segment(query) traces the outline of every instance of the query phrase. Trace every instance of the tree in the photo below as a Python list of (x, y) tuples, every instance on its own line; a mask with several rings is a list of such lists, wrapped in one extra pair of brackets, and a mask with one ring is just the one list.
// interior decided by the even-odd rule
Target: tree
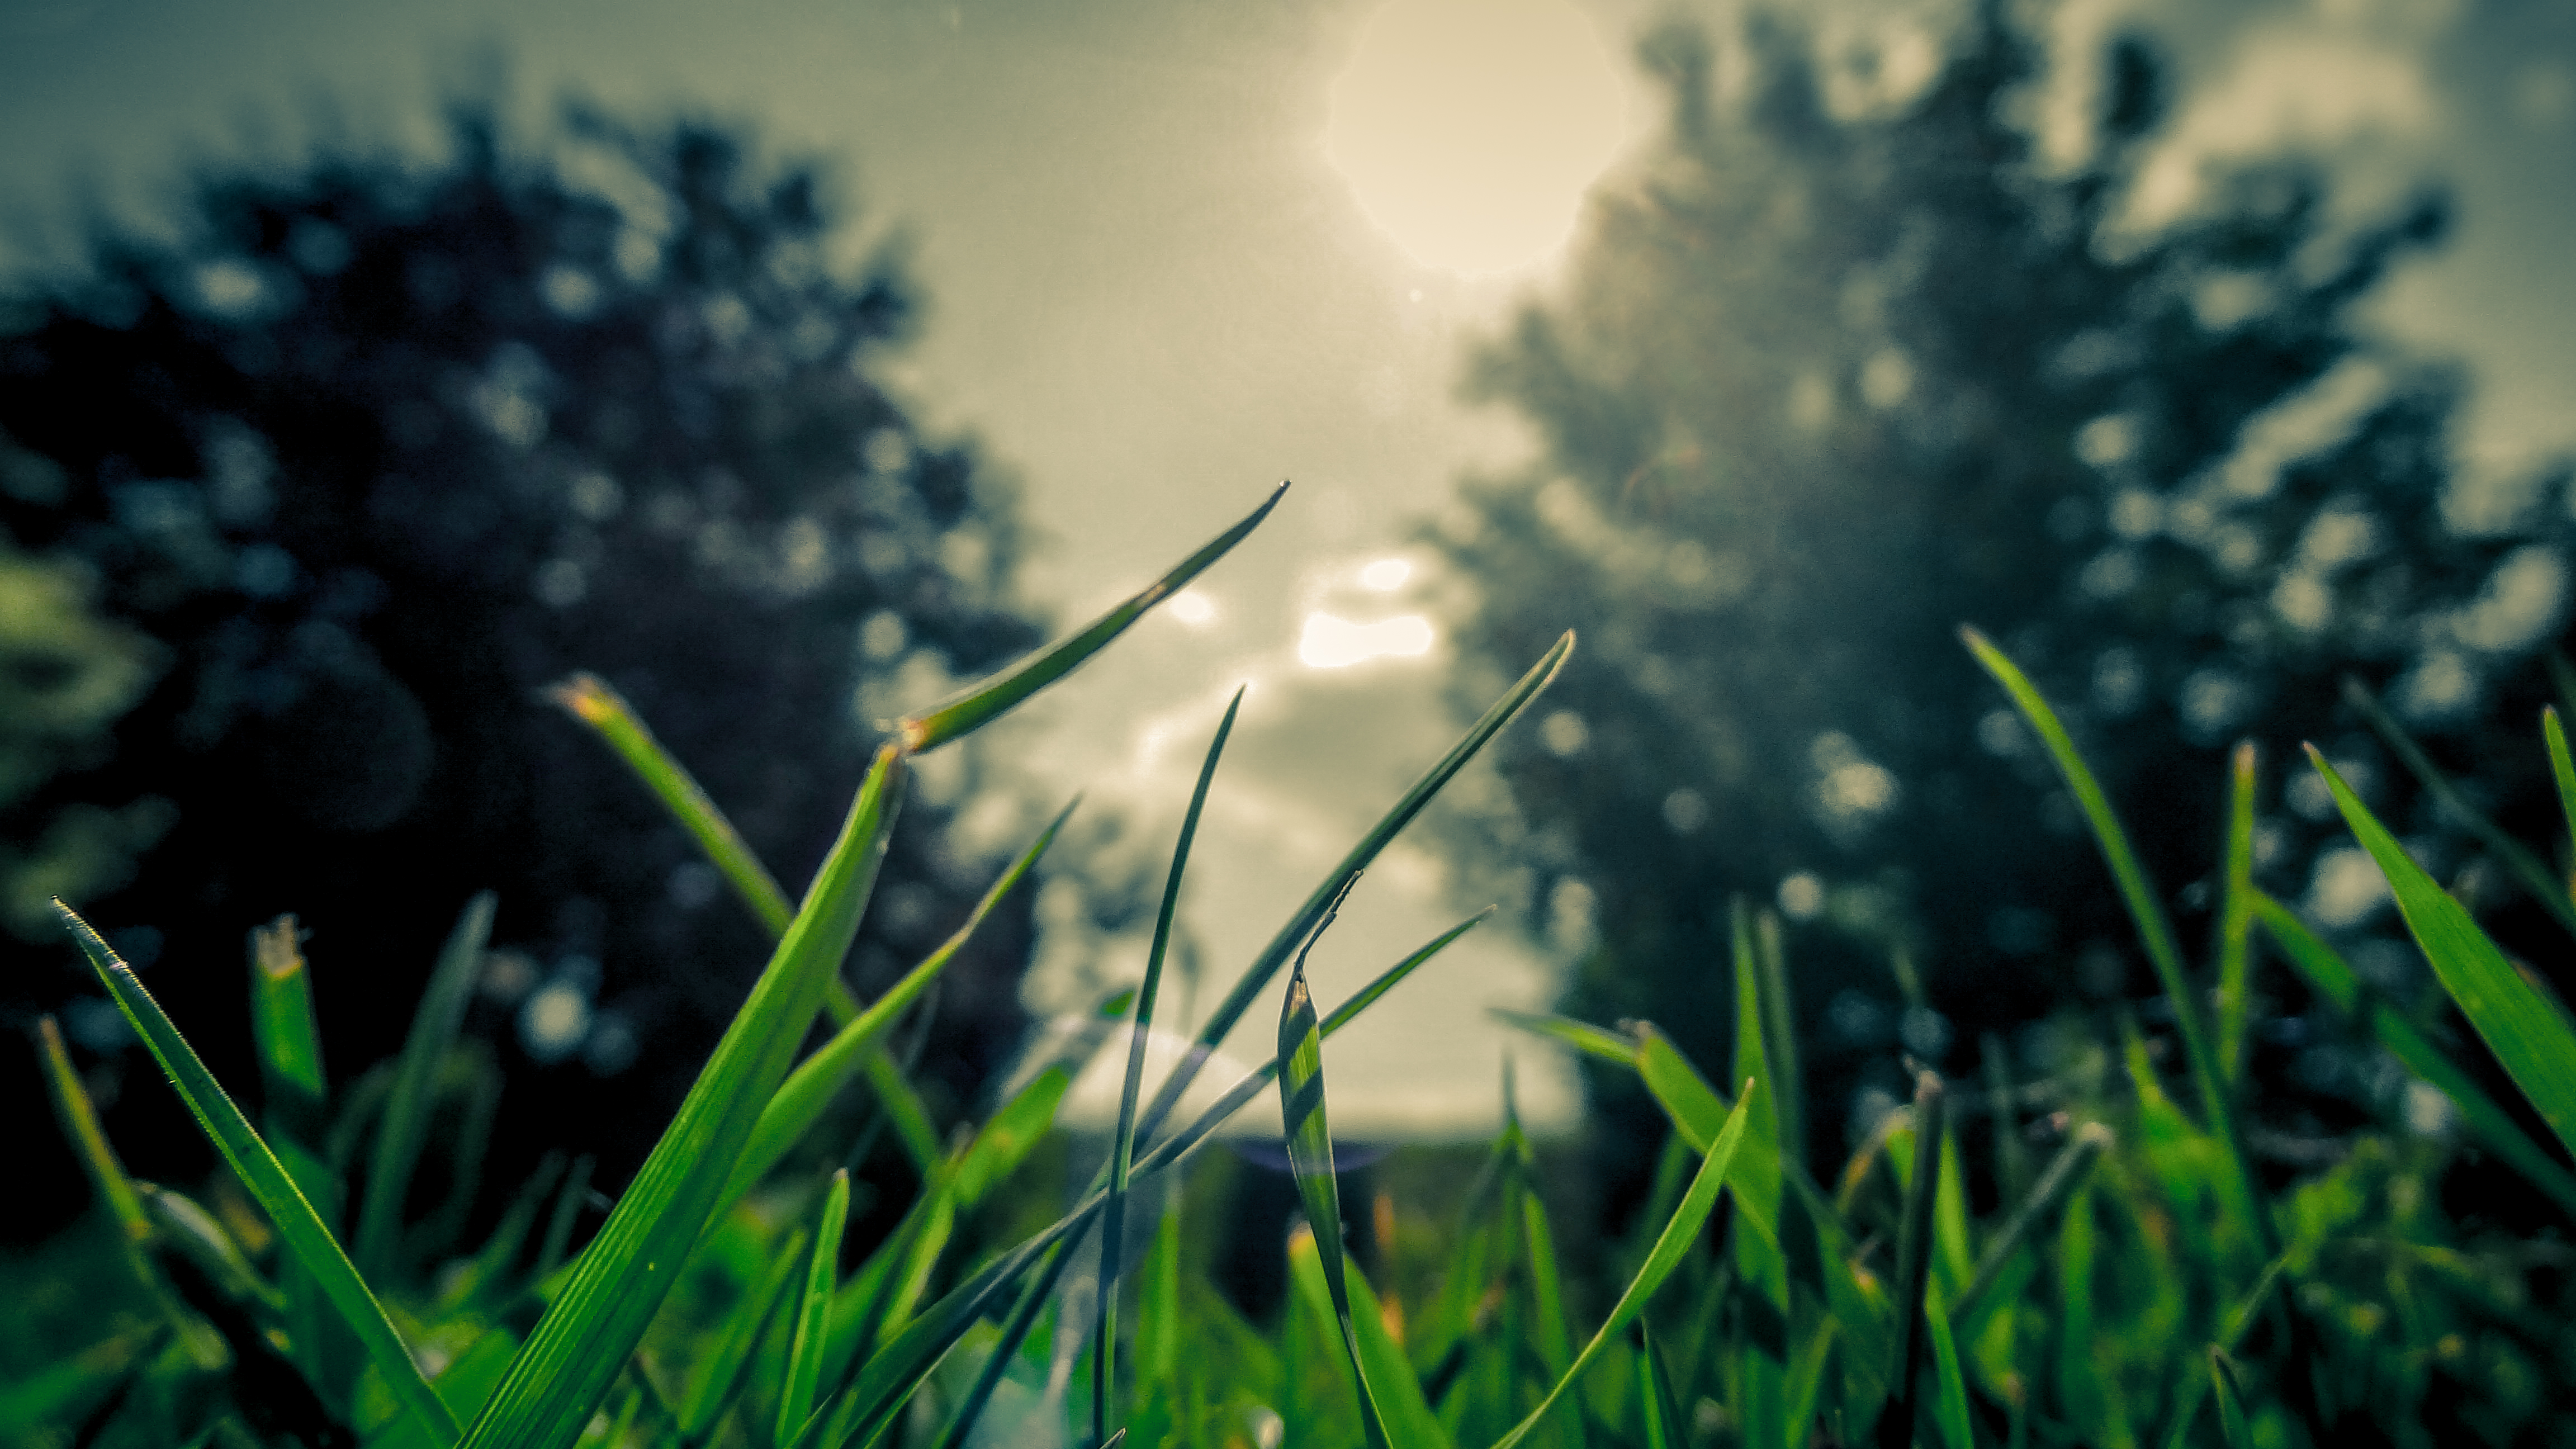
[[(2378, 691), (2491, 801), (2548, 802), (2536, 771), (2537, 652), (2564, 619), (2567, 532), (2559, 477), (2476, 496), (2451, 485), (2444, 438), (2462, 384), (2453, 371), (2367, 339), (2354, 311), (2394, 263), (2442, 235), (2446, 203), (2430, 190), (2355, 225), (2336, 220), (2323, 174), (2291, 157), (2241, 170), (2193, 216), (2153, 232), (2120, 224), (2158, 123), (2161, 64), (2138, 39), (2110, 47), (2095, 147), (2071, 170), (2042, 166), (2015, 110), (2035, 72), (2036, 42), (1984, 5), (1928, 85), (1896, 98), (1777, 18), (1747, 24), (1739, 83), (1721, 88), (1705, 32), (1668, 26), (1640, 46), (1671, 107), (1652, 154), (1597, 197), (1561, 299), (1531, 308), (1472, 361), (1470, 392), (1519, 410), (1542, 440), (1526, 471), (1477, 481), (1433, 539), (1481, 592), (1458, 630), (1464, 652), (1499, 666), (1570, 624), (1585, 637), (1542, 728), (1514, 739), (1502, 767), (1518, 820), (1480, 821), (1532, 874), (1537, 908), (1598, 929), (1564, 999), (1581, 1016), (1657, 1018), (1703, 1062), (1724, 1061), (1728, 903), (1740, 895), (1789, 915), (1800, 1012), (1826, 1081), (1851, 1089), (1858, 1060), (1885, 1063), (1900, 1020), (1908, 1050), (1940, 1062), (1961, 1038), (2146, 980), (2130, 928), (2070, 798), (1953, 631), (1971, 621), (1999, 640), (2066, 712), (2158, 880), (2184, 904), (2218, 857), (2224, 750), (2242, 736), (2264, 747), (2263, 881), (2296, 899), (2340, 828), (2323, 793), (2291, 768), (2303, 738), (2347, 761), (2444, 870), (2469, 853), (2337, 695), (2347, 673)], [(1885, 1010), (1891, 956), (1919, 967), (1936, 1013)], [(2331, 926), (2367, 929), (2368, 915), (2324, 884), (2310, 899)]]
[[(576, 106), (548, 144), (514, 150), (487, 107), (452, 112), (447, 156), (431, 162), (329, 149), (286, 171), (220, 166), (193, 183), (175, 244), (103, 229), (80, 276), (19, 289), (0, 329), (0, 587), (40, 591), (64, 626), (9, 646), (18, 686), (87, 703), (31, 745), (11, 718), (11, 788), (0, 799), (13, 1015), (93, 992), (43, 898), (59, 891), (107, 929), (194, 1034), (237, 1019), (244, 932), (285, 910), (302, 916), (337, 1070), (391, 1053), (441, 940), (472, 891), (499, 891), (492, 1015), (522, 1004), (502, 1160), (554, 1143), (637, 1161), (769, 951), (762, 936), (621, 765), (539, 693), (576, 668), (599, 672), (626, 694), (794, 892), (835, 833), (881, 720), (1030, 644), (1037, 634), (1010, 591), (1021, 544), (1011, 489), (964, 441), (928, 435), (882, 381), (917, 312), (896, 255), (851, 270), (831, 255), (846, 223), (816, 164), (764, 162), (737, 129), (693, 121), (643, 128)], [(906, 813), (850, 971), (866, 994), (953, 929), (999, 860), (949, 827), (956, 780), (930, 776)], [(967, 1092), (1021, 1034), (1016, 987), (1030, 932), (1023, 902), (948, 977), (924, 1072)], [(194, 1136), (149, 1092), (134, 1095), (179, 1142)]]

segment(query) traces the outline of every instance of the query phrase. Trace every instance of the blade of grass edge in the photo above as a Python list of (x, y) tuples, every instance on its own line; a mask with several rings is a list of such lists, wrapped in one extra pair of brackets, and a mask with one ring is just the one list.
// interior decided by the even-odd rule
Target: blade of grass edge
[(836, 1171), (826, 1192), (812, 1242), (806, 1284), (800, 1299), (786, 1364), (785, 1384), (780, 1400), (775, 1440), (784, 1442), (802, 1425), (813, 1405), (823, 1360), (825, 1321), (836, 1284), (841, 1241), (848, 1211), (850, 1190), (848, 1168)]
[(1899, 1240), (1899, 1265), (1896, 1283), (1897, 1331), (1888, 1366), (1890, 1394), (1872, 1430), (1872, 1440), (1882, 1449), (1904, 1449), (1912, 1441), (1917, 1413), (1920, 1370), (1927, 1347), (1926, 1300), (1935, 1250), (1933, 1217), (1940, 1177), (1939, 1165), (1945, 1140), (1946, 1095), (1940, 1079), (1929, 1071), (1918, 1074), (1913, 1126), (1917, 1147)]
[(428, 1384), (383, 1308), (275, 1156), (130, 969), (87, 922), (58, 900), (55, 905), (84, 954), (216, 1147), (270, 1219), (289, 1252), (312, 1274), (354, 1333), (387, 1386), (441, 1449), (457, 1444), (461, 1432), (454, 1415)]
[(902, 753), (890, 746), (882, 749), (853, 801), (842, 832), (792, 925), (661, 1138), (494, 1391), (467, 1438), (474, 1449), (566, 1449), (589, 1420), (668, 1292), (770, 1097), (779, 1085), (857, 931), (903, 798), (907, 773)]
[(2511, 837), (2484, 812), (2477, 809), (2429, 759), (2418, 744), (2357, 679), (2347, 676), (2342, 682), (2343, 699), (2360, 714), (2428, 793), (2491, 852), (2517, 881), (2569, 933), (2576, 934), (2576, 901), (2571, 901), (2567, 886), (2529, 849)]
[[(2571, 761), (2565, 734), (2555, 707), (2545, 707), (2543, 711), (2543, 730), (2552, 769), (2552, 774), (2562, 809), (2562, 816), (2572, 835), (2576, 837), (2576, 762)], [(2562, 889), (2576, 897), (2576, 876), (2560, 883)]]
[(1109, 1161), (1108, 1197), (1104, 1206), (1100, 1266), (1100, 1310), (1095, 1333), (1093, 1365), (1093, 1440), (1106, 1440), (1115, 1379), (1115, 1348), (1126, 1200), (1146, 1049), (1186, 863), (1217, 766), (1247, 687), (1239, 687), (1228, 704), (1204, 758), (1178, 836), (1158, 912), (1143, 979), (1136, 1001), (1117, 1121)]
[(1748, 1119), (1746, 1109), (1759, 1090), (1749, 1082), (1712, 1144), (1683, 1199), (1651, 1249), (1646, 1260), (1613, 1307), (1608, 1318), (1537, 1407), (1494, 1445), (1492, 1449), (1513, 1449), (1543, 1421), (1556, 1402), (1602, 1352), (1642, 1312), (1645, 1305), (1693, 1245), (1713, 1209), (1738, 1144), (1742, 1141)]
[(1084, 663), (1151, 608), (1186, 585), (1254, 530), (1282, 500), (1290, 484), (1283, 480), (1260, 506), (1146, 587), (1072, 635), (987, 680), (978, 683), (899, 723), (899, 736), (909, 753), (924, 753), (983, 726)]
[(2043, 1172), (2037, 1184), (2000, 1231), (1990, 1241), (1969, 1282), (1950, 1309), (1950, 1326), (1959, 1336), (1972, 1337), (1985, 1296), (1992, 1290), (2017, 1252), (2036, 1241), (2042, 1229), (2053, 1220), (2114, 1140), (2114, 1131), (2104, 1123), (2091, 1122), (2083, 1125)]
[(2231, 754), (2227, 834), (2224, 855), (2224, 881), (2216, 953), (2219, 967), (2217, 1053), (2220, 1070), (2231, 1088), (2241, 1085), (2245, 1068), (2246, 1036), (2251, 1008), (2251, 952), (2253, 843), (2255, 818), (2256, 751), (2252, 741), (2241, 741)]
[(2508, 1074), (2571, 1153), (2576, 1153), (2576, 1035), (2554, 1004), (2527, 983), (2462, 907), (2413, 861), (2312, 745), (2308, 747), (2309, 758), (2326, 780), (2347, 823), (2389, 881), (2406, 924), (2446, 990)]
[(384, 1277), (391, 1271), (400, 1237), (401, 1214), (412, 1177), (426, 1143), (439, 1069), (456, 1039), (472, 994), (497, 903), (493, 892), (483, 890), (467, 902), (441, 951), (411, 1024), (371, 1154), (352, 1257), (362, 1274)]

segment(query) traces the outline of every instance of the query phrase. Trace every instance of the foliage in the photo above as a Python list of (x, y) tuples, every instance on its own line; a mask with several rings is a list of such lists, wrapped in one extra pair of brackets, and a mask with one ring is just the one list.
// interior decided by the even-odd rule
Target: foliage
[[(2491, 730), (2540, 704), (2538, 661), (2565, 618), (2568, 530), (2557, 477), (2479, 491), (2447, 462), (2457, 377), (2366, 337), (2357, 311), (2400, 258), (2439, 240), (2447, 212), (2438, 194), (2355, 219), (2311, 167), (2283, 158), (2215, 179), (2201, 208), (2151, 226), (2137, 219), (2164, 79), (2139, 41), (2047, 61), (2101, 76), (2097, 125), (2079, 161), (2042, 157), (2032, 136), (2040, 41), (1983, 4), (1917, 93), (1762, 6), (1724, 56), (1687, 27), (1653, 33), (1639, 54), (1670, 95), (1661, 142), (1598, 197), (1563, 290), (1477, 356), (1469, 386), (1535, 425), (1540, 457), (1524, 472), (1476, 481), (1430, 535), (1481, 593), (1458, 631), (1465, 653), (1499, 668), (1568, 623), (1592, 641), (1541, 729), (1512, 742), (1501, 761), (1510, 789), (1457, 837), (1504, 867), (1527, 870), (1535, 924), (1598, 940), (1565, 996), (1578, 1016), (1657, 1016), (1702, 1060), (1721, 1050), (1727, 1013), (1695, 1006), (1728, 946), (1730, 896), (1779, 901), (1806, 963), (1798, 1006), (1830, 1129), (1859, 1092), (1902, 1091), (1884, 1049), (1896, 1038), (1925, 1061), (1964, 1060), (1980, 1032), (2130, 991), (2146, 956), (2110, 883), (2067, 865), (2085, 820), (2029, 729), (1995, 701), (1946, 638), (1958, 620), (1979, 623), (2053, 693), (2112, 796), (2157, 801), (2134, 838), (2148, 872), (2207, 908), (2223, 749), (2248, 736), (2280, 759), (2310, 730), (2369, 802), (2450, 875), (2488, 850), (2427, 793), (2341, 682), (2354, 676), (2519, 833), (2540, 828), (2542, 763), (2528, 736)], [(2305, 772), (2283, 772), (2255, 802), (2253, 870), (2284, 898), (2369, 876), (2359, 858), (2334, 858), (2335, 802)], [(2318, 891), (2319, 919), (2340, 944), (2402, 958), (2371, 895)], [(1911, 1011), (1881, 1007), (1892, 956)], [(2527, 901), (2505, 939), (2548, 927)], [(2312, 1104), (2339, 1122), (2353, 1105), (2330, 1091)]]
[[(764, 943), (688, 839), (539, 690), (578, 665), (606, 675), (695, 767), (763, 855), (802, 871), (821, 858), (895, 700), (929, 698), (1036, 640), (1010, 589), (1021, 546), (1011, 488), (964, 442), (925, 430), (889, 380), (919, 308), (895, 251), (849, 263), (852, 218), (815, 163), (765, 159), (737, 128), (692, 120), (641, 126), (575, 106), (549, 136), (514, 141), (485, 106), (458, 104), (435, 160), (330, 145), (292, 166), (210, 165), (191, 185), (168, 242), (102, 229), (80, 275), (21, 283), (0, 311), (0, 551), (11, 687), (41, 692), (0, 731), (0, 857), (12, 1017), (60, 1005), (87, 975), (61, 950), (48, 896), (130, 925), (115, 940), (130, 962), (229, 960), (249, 927), (292, 908), (325, 958), (348, 961), (373, 942), (434, 942), (468, 894), (497, 889), (496, 939), (512, 951), (474, 1009), (528, 1025), (492, 1062), (524, 1091), (541, 1079), (556, 1112), (502, 1117), (498, 1159), (523, 1172), (546, 1146), (596, 1151), (622, 1175), (649, 1144), (628, 1107), (637, 1091), (670, 1106), (686, 1083), (653, 1063), (703, 1053), (744, 982), (705, 963), (757, 961)], [(899, 826), (854, 973), (873, 992), (957, 924), (1005, 842), (950, 831), (948, 797), (977, 775), (960, 757), (924, 786)], [(923, 1052), (934, 1114), (974, 1085), (1018, 1039), (1027, 906), (1015, 901), (958, 966)], [(432, 955), (396, 949), (369, 964), (379, 987), (329, 998), (333, 1030), (362, 1063), (391, 1049)], [(220, 1021), (221, 972), (156, 983), (182, 1016)], [(122, 1136), (164, 1142), (183, 1122), (114, 1110)], [(74, 1034), (99, 1047), (116, 1039), (114, 1017), (73, 1014)], [(203, 1039), (218, 1067), (248, 1062), (238, 1032)]]
[[(1913, 1107), (1886, 1113), (1829, 1183), (1791, 1150), (1807, 1087), (1777, 995), (1788, 977), (1777, 932), (1740, 910), (1729, 929), (1737, 1027), (1723, 1092), (1655, 1026), (1521, 1018), (1536, 1035), (1638, 1079), (1671, 1129), (1646, 1208), (1592, 1276), (1570, 1272), (1537, 1150), (1512, 1115), (1442, 1231), (1381, 1195), (1352, 1231), (1324, 1117), (1331, 1036), (1466, 927), (1432, 941), (1326, 1017), (1308, 997), (1302, 963), (1374, 855), (1557, 674), (1572, 640), (1560, 640), (1307, 896), (1198, 1036), (1212, 1047), (1288, 967), (1277, 1055), (1189, 1125), (1171, 1130), (1186, 1067), (1141, 1108), (1131, 1085), (1111, 1159), (1066, 1217), (1027, 1216), (1072, 1061), (1047, 1064), (916, 1183), (794, 1165), (736, 1201), (756, 1141), (797, 1130), (797, 1077), (856, 1075), (859, 1058), (829, 1046), (792, 1063), (849, 947), (913, 765), (909, 727), (884, 749), (777, 952), (646, 1166), (577, 1254), (568, 1235), (586, 1184), (541, 1171), (479, 1246), (432, 1221), (409, 1225), (435, 1248), (364, 1275), (338, 1246), (360, 1192), (329, 1156), (320, 1078), (310, 976), (286, 929), (265, 937), (253, 971), (267, 1125), (255, 1128), (131, 971), (78, 916), (63, 912), (97, 972), (234, 1169), (200, 1201), (127, 1176), (49, 1019), (41, 1040), (56, 1108), (103, 1205), (125, 1288), (0, 1392), (0, 1431), (30, 1444), (717, 1445), (959, 1444), (1673, 1446), (2284, 1445), (2551, 1441), (2576, 1428), (2562, 1240), (2512, 1241), (2441, 1205), (2453, 1156), (2524, 1132), (2516, 1112), (2421, 1113), (2328, 1142), (2285, 1182), (2234, 1121), (2249, 1085), (2217, 1059), (2209, 1022), (2251, 1011), (2247, 970), (2197, 990), (2120, 823), (2048, 702), (2000, 650), (1971, 641), (2070, 787), (2175, 993), (2162, 1002), (2185, 1048), (2180, 1082), (2133, 1019), (2107, 1038), (2070, 1021), (2049, 1057), (2018, 1072), (1994, 1057), (1977, 1092), (1920, 1072)], [(2388, 875), (2437, 980), (2546, 1122), (2576, 1114), (2576, 1031), (2331, 773), (2338, 808)], [(1317, 1217), (1284, 1243), (1293, 1289), (1275, 1325), (1253, 1324), (1211, 1286), (1186, 1246), (1209, 1201), (1166, 1176), (1275, 1081), (1297, 1193)], [(2265, 924), (2325, 996), (2339, 960), (2241, 872), (2227, 872), (2231, 914)], [(986, 717), (1078, 664), (1115, 626), (907, 723)], [(905, 1193), (902, 1226), (844, 1271), (843, 1228), (861, 1192)], [(433, 984), (399, 1076), (427, 1079), (462, 1050)], [(420, 1104), (394, 1099), (370, 1125), (378, 1158), (421, 1151)], [(647, 773), (675, 816), (714, 810), (667, 757)], [(1143, 1250), (1086, 1251), (1094, 1218), (1128, 1212)], [(452, 938), (443, 980), (480, 949), (490, 903), (477, 900)], [(1135, 1013), (1129, 1080), (1153, 1021), (1152, 993), (1131, 992), (1109, 1010)], [(2484, 1057), (2417, 1038), (2456, 1082), (2486, 1073)], [(1213, 559), (1209, 550), (1107, 617), (1120, 624)], [(881, 1033), (901, 1008), (891, 996), (859, 1013), (841, 1035)], [(1224, 740), (1219, 729), (1193, 803), (1203, 802)], [(1104, 1279), (1132, 1311), (1101, 1312)]]

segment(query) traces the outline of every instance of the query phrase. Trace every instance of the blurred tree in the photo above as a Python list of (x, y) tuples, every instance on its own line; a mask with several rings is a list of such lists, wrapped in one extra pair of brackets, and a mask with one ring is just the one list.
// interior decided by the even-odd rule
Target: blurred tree
[[(2454, 485), (2446, 443), (2459, 377), (2367, 338), (2354, 312), (2397, 259), (2440, 238), (2445, 202), (2428, 192), (2357, 222), (2337, 215), (2318, 169), (2285, 159), (2217, 180), (2198, 210), (2153, 230), (2121, 223), (2156, 136), (2162, 68), (2138, 40), (2109, 48), (2090, 155), (2074, 166), (2042, 165), (2027, 128), (2038, 43), (1986, 5), (1918, 89), (1758, 10), (1727, 68), (1699, 29), (1663, 28), (1639, 52), (1671, 97), (1662, 140), (1597, 199), (1561, 299), (1532, 308), (1473, 360), (1470, 391), (1519, 410), (1541, 441), (1525, 472), (1476, 481), (1431, 537), (1480, 591), (1459, 632), (1467, 656), (1501, 667), (1571, 624), (1585, 639), (1540, 728), (1510, 737), (1501, 800), (1472, 826), (1487, 856), (1527, 868), (1536, 921), (1594, 945), (1567, 983), (1565, 1007), (1591, 1019), (1656, 1018), (1705, 1063), (1722, 1062), (1729, 897), (1776, 905), (1790, 919), (1798, 1005), (1825, 1079), (1851, 1092), (1856, 1061), (1891, 1062), (1895, 1043), (1936, 1062), (1975, 1032), (2149, 980), (2105, 871), (2051, 766), (1953, 635), (1967, 621), (1993, 635), (2066, 711), (2158, 881), (2186, 904), (2219, 857), (2224, 748), (2247, 735), (2264, 743), (2263, 879), (2337, 927), (2366, 928), (2373, 899), (2317, 855), (2341, 831), (2323, 791), (2291, 768), (2303, 737), (2352, 765), (2446, 871), (2464, 864), (2462, 845), (2336, 696), (2351, 671), (2499, 798), (2549, 807), (2537, 769), (2535, 654), (2559, 632), (2567, 587), (2562, 478), (2475, 489)], [(1897, 954), (1915, 963), (1934, 1010), (1885, 1006)]]
[[(302, 915), (336, 1069), (350, 1072), (393, 1051), (441, 938), (473, 890), (499, 891), (498, 959), (483, 1008), (516, 1044), (513, 1099), (500, 1156), (523, 1161), (539, 1142), (602, 1152), (608, 1181), (642, 1154), (768, 952), (748, 916), (607, 750), (538, 695), (542, 685), (587, 667), (622, 689), (794, 892), (835, 834), (881, 720), (1034, 642), (1009, 585), (1022, 545), (1010, 488), (962, 442), (927, 435), (882, 381), (917, 309), (893, 255), (850, 269), (831, 255), (848, 234), (816, 165), (764, 163), (739, 131), (691, 121), (644, 129), (577, 106), (546, 145), (513, 147), (488, 106), (460, 105), (435, 163), (328, 150), (290, 169), (214, 168), (193, 183), (174, 243), (101, 228), (80, 276), (21, 288), (0, 315), (0, 644), (10, 707), (0, 728), (0, 887), (12, 1015), (64, 1006), (94, 1044), (118, 1034), (44, 900), (69, 896), (132, 958), (230, 1081), (244, 1081), (243, 935), (282, 910)], [(954, 927), (1010, 842), (961, 839), (948, 808), (976, 766), (967, 755), (924, 769), (851, 965), (866, 995)], [(1029, 920), (1024, 900), (949, 978), (924, 1070), (964, 1092), (1016, 1041)], [(193, 1137), (162, 1092), (136, 1092), (118, 1131)]]

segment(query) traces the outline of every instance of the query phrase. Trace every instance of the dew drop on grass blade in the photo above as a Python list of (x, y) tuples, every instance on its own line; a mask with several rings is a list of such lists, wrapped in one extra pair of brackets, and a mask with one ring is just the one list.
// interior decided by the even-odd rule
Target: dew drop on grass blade
[(1146, 587), (1072, 635), (1007, 670), (901, 722), (898, 733), (907, 751), (921, 754), (981, 727), (1084, 663), (1150, 609), (1179, 590), (1235, 546), (1267, 517), (1291, 486), (1283, 480), (1259, 507)]
[(559, 1291), (468, 1435), (474, 1449), (566, 1449), (602, 1404), (701, 1232), (766, 1102), (779, 1086), (857, 931), (902, 800), (908, 772), (899, 750), (883, 748), (853, 802), (843, 830), (790, 929), (661, 1139)]
[(1496, 1449), (1513, 1449), (1531, 1433), (1611, 1341), (1615, 1341), (1642, 1312), (1646, 1303), (1690, 1251), (1713, 1209), (1747, 1125), (1747, 1108), (1759, 1091), (1750, 1082), (1708, 1150), (1683, 1199), (1650, 1250), (1646, 1260), (1614, 1306), (1605, 1322), (1537, 1407), (1492, 1447)]
[(2308, 755), (2326, 781), (2349, 826), (2390, 882), (2405, 922), (2445, 988), (2512, 1079), (2571, 1153), (2576, 1151), (2576, 1035), (2556, 1005), (2523, 979), (2464, 909), (2407, 855), (2312, 745)]
[(432, 1443), (444, 1449), (458, 1442), (459, 1429), (454, 1415), (426, 1381), (381, 1306), (281, 1164), (129, 968), (85, 921), (57, 900), (56, 907), (101, 980), (175, 1086), (200, 1125), (275, 1226), (286, 1247), (320, 1283), (397, 1399), (421, 1422)]

